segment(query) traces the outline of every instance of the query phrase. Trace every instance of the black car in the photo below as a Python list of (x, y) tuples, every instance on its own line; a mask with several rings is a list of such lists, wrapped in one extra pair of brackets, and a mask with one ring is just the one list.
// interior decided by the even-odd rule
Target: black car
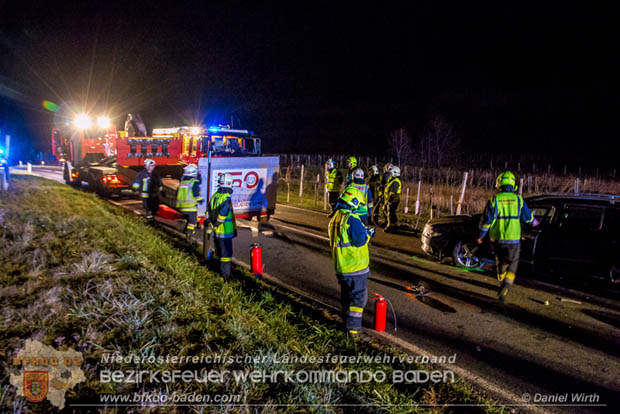
[[(620, 285), (620, 195), (588, 194), (551, 194), (527, 198), (525, 201), (540, 224), (536, 227), (522, 224), (520, 271), (527, 270), (537, 273), (575, 277), (592, 276)], [(422, 236), (422, 248), (428, 254), (440, 260), (447, 256), (452, 257), (455, 265), (468, 268), (481, 266), (493, 262), (493, 253), (487, 237), (482, 245), (477, 244), (481, 214), (474, 215), (450, 216), (431, 220), (425, 225)]]

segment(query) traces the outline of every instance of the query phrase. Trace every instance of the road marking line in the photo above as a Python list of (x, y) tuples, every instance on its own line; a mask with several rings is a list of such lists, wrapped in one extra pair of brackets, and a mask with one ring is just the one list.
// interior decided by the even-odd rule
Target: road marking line
[(322, 236), (309, 232), (291, 227), (281, 224), (274, 224), (274, 225), (291, 230), (292, 231), (311, 236), (326, 241), (330, 242), (329, 238)]
[(314, 210), (303, 208), (298, 207), (285, 204), (278, 204), (278, 206), (283, 207), (300, 210), (306, 212), (312, 212), (317, 214), (326, 215), (327, 217), (328, 213)]

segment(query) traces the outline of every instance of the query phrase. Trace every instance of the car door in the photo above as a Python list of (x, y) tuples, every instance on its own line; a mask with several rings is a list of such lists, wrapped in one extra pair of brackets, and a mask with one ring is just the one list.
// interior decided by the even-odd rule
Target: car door
[(531, 265), (532, 265), (534, 260), (534, 254), (537, 246), (537, 242), (542, 233), (549, 225), (555, 213), (556, 209), (552, 204), (547, 203), (545, 204), (528, 205), (532, 214), (540, 224), (535, 227), (531, 225), (523, 224), (522, 227), (521, 247), (520, 260)]
[(602, 245), (605, 245), (601, 232), (604, 207), (595, 205), (564, 203), (556, 216), (545, 229), (541, 231), (537, 243), (536, 262), (547, 272), (563, 277), (580, 278), (597, 273), (598, 262)]

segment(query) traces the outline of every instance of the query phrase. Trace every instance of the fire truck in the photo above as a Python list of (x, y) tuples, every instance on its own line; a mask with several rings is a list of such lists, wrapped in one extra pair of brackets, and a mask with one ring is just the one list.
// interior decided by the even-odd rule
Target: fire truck
[[(96, 192), (107, 197), (130, 190), (134, 178), (143, 167), (144, 160), (150, 158), (156, 161), (158, 171), (162, 178), (163, 187), (160, 193), (160, 202), (171, 208), (175, 208), (177, 190), (185, 165), (197, 164), (201, 178), (202, 192), (205, 198), (210, 197), (217, 189), (217, 178), (224, 173), (230, 173), (234, 178), (232, 199), (236, 217), (249, 219), (255, 217), (263, 221), (268, 219), (275, 212), (277, 182), (279, 171), (279, 158), (261, 156), (261, 140), (248, 130), (234, 129), (227, 125), (159, 128), (154, 128), (150, 137), (129, 136), (125, 130), (118, 130), (102, 121), (95, 127), (52, 129), (52, 152), (63, 165), (63, 176), (67, 184), (81, 186), (84, 181)], [(199, 206), (198, 216), (204, 218), (206, 202)], [(74, 125), (88, 125), (85, 121)]]

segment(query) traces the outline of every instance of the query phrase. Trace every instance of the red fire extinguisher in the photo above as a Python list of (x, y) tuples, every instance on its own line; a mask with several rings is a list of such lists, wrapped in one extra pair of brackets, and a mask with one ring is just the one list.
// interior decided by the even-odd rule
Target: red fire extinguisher
[(397, 325), (395, 312), (393, 307), (390, 301), (378, 293), (372, 292), (374, 296), (373, 298), (375, 301), (375, 307), (374, 328), (377, 332), (381, 332), (385, 331), (386, 326), (387, 310), (387, 304), (389, 303), (393, 314), (395, 330), (397, 330)]
[(262, 245), (259, 243), (254, 243), (250, 245), (251, 267), (251, 272), (257, 276), (257, 278), (261, 278), (264, 268), (262, 257)]

